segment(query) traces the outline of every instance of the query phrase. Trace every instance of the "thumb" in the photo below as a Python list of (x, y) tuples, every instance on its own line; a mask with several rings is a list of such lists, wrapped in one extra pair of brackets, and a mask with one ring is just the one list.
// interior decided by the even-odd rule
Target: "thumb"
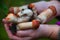
[(11, 31), (9, 30), (9, 26), (6, 24), (4, 24), (5, 29), (9, 37), (13, 36), (12, 35)]
[(2, 18), (2, 22), (5, 23), (3, 24), (8, 23), (5, 18), (3, 20)]

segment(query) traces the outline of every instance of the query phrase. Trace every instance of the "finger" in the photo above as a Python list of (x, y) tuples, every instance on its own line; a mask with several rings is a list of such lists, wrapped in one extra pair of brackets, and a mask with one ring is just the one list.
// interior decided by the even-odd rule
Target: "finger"
[(25, 37), (21, 39), (25, 40), (31, 40), (33, 38), (31, 37)]
[(9, 37), (12, 37), (13, 36), (9, 29), (8, 25), (6, 24), (4, 24), (5, 29)]
[(13, 40), (20, 40), (22, 39), (18, 37), (14, 35), (13, 35), (9, 29), (8, 25), (6, 24), (4, 24), (5, 28), (9, 38)]
[(13, 37), (9, 37), (10, 39), (11, 40), (23, 40), (21, 38), (16, 36), (11, 36)]
[(13, 36), (9, 39), (14, 40), (31, 40), (33, 38), (31, 37), (21, 37)]
[(4, 19), (2, 19), (3, 24), (4, 23), (6, 23), (8, 22)]
[(30, 36), (30, 34), (35, 30), (29, 29), (31, 30), (25, 30), (17, 31), (17, 34), (16, 35), (21, 37), (24, 36), (25, 37)]
[(31, 37), (21, 37), (23, 38), (14, 36), (13, 37), (9, 39), (14, 40), (38, 40), (34, 38), (34, 39)]
[(36, 38), (28, 37), (23, 37), (20, 39), (25, 40), (38, 40)]
[(11, 26), (12, 26), (13, 23), (9, 22), (11, 23), (7, 22), (4, 18), (2, 21), (3, 23), (8, 25)]

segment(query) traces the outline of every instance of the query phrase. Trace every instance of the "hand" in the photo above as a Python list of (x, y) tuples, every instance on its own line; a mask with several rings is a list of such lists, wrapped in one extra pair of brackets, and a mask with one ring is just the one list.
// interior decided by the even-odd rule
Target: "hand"
[(8, 23), (5, 19), (1, 20), (3, 21), (4, 25), (5, 28), (9, 38), (12, 40), (34, 40), (32, 39), (36, 40), (34, 39), (39, 37), (41, 33), (40, 34), (40, 29), (39, 28), (36, 30), (31, 29), (27, 30), (23, 30), (17, 31), (16, 35), (13, 35), (9, 29), (9, 26), (12, 26), (12, 23)]
[[(5, 27), (6, 31), (7, 32), (8, 36), (11, 40), (30, 40), (31, 38), (30, 37), (23, 37), (28, 35), (24, 35), (24, 32), (23, 31), (17, 31), (18, 32), (18, 34), (20, 33), (20, 35), (22, 35), (22, 36), (18, 36), (18, 35), (13, 35), (9, 29), (9, 26), (11, 26), (12, 25), (12, 23), (8, 23), (5, 19), (2, 20), (4, 24), (4, 27)], [(26, 32), (26, 31), (25, 31)], [(23, 34), (23, 35), (22, 35)], [(24, 35), (24, 36), (23, 36)]]
[[(40, 29), (35, 30), (29, 29), (30, 30), (25, 30), (17, 31), (17, 34), (16, 35), (20, 37), (24, 37), (29, 40), (36, 40), (44, 35), (42, 35), (42, 31), (40, 31)], [(40, 34), (40, 32), (41, 32), (41, 33)]]

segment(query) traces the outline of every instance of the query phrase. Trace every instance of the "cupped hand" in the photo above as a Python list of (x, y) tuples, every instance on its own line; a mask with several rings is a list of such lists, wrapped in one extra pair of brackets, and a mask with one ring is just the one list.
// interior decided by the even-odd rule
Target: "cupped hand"
[[(13, 35), (11, 31), (9, 29), (10, 26), (12, 26), (12, 23), (7, 22), (4, 18), (2, 21), (4, 25), (6, 31), (10, 40), (28, 40), (28, 37), (22, 37), (17, 35)], [(20, 35), (21, 35), (21, 34), (20, 33)]]
[(42, 34), (42, 30), (41, 32), (40, 26), (38, 29), (34, 29), (22, 30), (17, 31), (17, 32), (14, 36), (9, 29), (9, 26), (12, 26), (12, 23), (7, 22), (4, 18), (3, 20), (4, 26), (8, 35), (8, 37), (12, 40), (35, 40), (41, 36)]

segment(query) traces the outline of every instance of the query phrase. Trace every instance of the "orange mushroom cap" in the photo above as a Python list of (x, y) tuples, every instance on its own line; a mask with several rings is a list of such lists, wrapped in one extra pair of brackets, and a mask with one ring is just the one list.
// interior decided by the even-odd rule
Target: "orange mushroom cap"
[(40, 23), (38, 20), (33, 20), (32, 23), (33, 28), (37, 29), (39, 27)]

